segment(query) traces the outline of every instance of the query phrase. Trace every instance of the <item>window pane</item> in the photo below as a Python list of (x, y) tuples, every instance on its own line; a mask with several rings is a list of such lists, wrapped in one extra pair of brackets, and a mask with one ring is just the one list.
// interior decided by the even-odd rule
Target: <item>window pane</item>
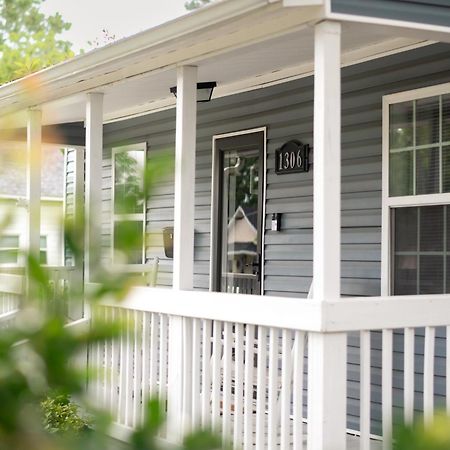
[(412, 159), (413, 151), (403, 151), (405, 152), (393, 153), (390, 154), (390, 162), (389, 164), (390, 168), (389, 173), (390, 171), (390, 196), (396, 196), (413, 195), (413, 161)]
[(417, 293), (417, 256), (413, 255), (413, 256), (395, 256), (394, 279), (394, 295), (408, 295)]
[(428, 149), (416, 150), (416, 195), (434, 193), (439, 192), (439, 148)]
[(443, 256), (427, 256), (422, 255), (420, 258), (420, 271), (419, 290), (419, 294), (438, 294), (443, 293)]
[(422, 99), (416, 101), (416, 146), (431, 144), (439, 142), (439, 97), (433, 97)]
[(443, 251), (443, 206), (430, 206), (428, 207), (421, 207), (419, 213), (420, 221), (420, 251)]
[(18, 261), (18, 251), (16, 250), (0, 250), (0, 264), (16, 264)]
[(19, 246), (19, 237), (17, 236), (0, 236), (0, 248), (18, 248)]
[(42, 251), (41, 249), (40, 254), (40, 263), (45, 265), (46, 263), (47, 265), (47, 251)]
[(42, 249), (46, 249), (47, 247), (47, 237), (45, 236), (41, 236), (40, 239), (40, 248)]
[(411, 147), (413, 144), (413, 102), (406, 102), (402, 103), (394, 104), (390, 106), (390, 131), (389, 129), (390, 137), (390, 149), (395, 149), (407, 147)]
[(403, 251), (417, 251), (417, 224), (418, 208), (414, 207), (415, 208), (398, 208), (393, 210), (394, 214), (394, 226), (395, 234), (394, 243), (396, 252)]
[(121, 221), (119, 222), (115, 222), (114, 227), (114, 241), (115, 261), (118, 262), (134, 264), (142, 264), (143, 260), (143, 221)]
[(442, 149), (442, 170), (443, 188), (443, 192), (450, 192), (450, 146), (444, 146)]
[(442, 98), (442, 106), (443, 110), (442, 111), (443, 115), (442, 120), (442, 142), (446, 142), (450, 141), (450, 95), (444, 95)]
[(115, 175), (114, 210), (116, 214), (125, 214), (142, 213), (144, 204), (143, 181), (143, 174), (145, 151), (124, 151), (115, 153), (114, 160)]

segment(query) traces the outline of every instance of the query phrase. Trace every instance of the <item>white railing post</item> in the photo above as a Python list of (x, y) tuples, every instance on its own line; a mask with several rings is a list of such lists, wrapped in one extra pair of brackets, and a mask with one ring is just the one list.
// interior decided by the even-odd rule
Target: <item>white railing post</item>
[(90, 282), (94, 281), (95, 273), (100, 266), (101, 258), (101, 221), (102, 199), (102, 163), (103, 141), (103, 93), (90, 93), (87, 95), (86, 114), (86, 178), (85, 183), (86, 187), (85, 200), (86, 235), (85, 236), (85, 281)]
[[(177, 78), (176, 135), (175, 170), (174, 244), (173, 265), (173, 290), (191, 290), (193, 286), (194, 242), (195, 167), (196, 143), (197, 83), (197, 68), (192, 66), (183, 66), (178, 68)], [(169, 437), (175, 440), (179, 439), (183, 426), (183, 417), (190, 408), (190, 393), (191, 383), (187, 382), (191, 376), (192, 368), (183, 352), (183, 348), (188, 349), (184, 337), (189, 338), (187, 319), (171, 316), (169, 326), (168, 400)]]
[[(313, 243), (314, 252), (313, 271), (314, 287), (313, 298), (321, 302), (335, 300), (340, 297), (340, 207), (341, 123), (341, 76), (340, 72), (341, 26), (338, 22), (325, 21), (316, 25), (315, 34), (314, 137), (314, 234)], [(344, 450), (346, 445), (346, 335), (341, 333), (310, 333), (308, 354), (308, 450)]]

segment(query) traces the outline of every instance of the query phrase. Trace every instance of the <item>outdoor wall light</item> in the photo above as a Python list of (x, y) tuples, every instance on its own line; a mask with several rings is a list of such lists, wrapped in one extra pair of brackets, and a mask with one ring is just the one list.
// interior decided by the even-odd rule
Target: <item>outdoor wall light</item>
[[(200, 103), (205, 102), (209, 102), (211, 99), (213, 91), (217, 84), (216, 82), (201, 82), (197, 83), (197, 102)], [(177, 97), (177, 87), (175, 86), (170, 88), (170, 92), (176, 97)]]

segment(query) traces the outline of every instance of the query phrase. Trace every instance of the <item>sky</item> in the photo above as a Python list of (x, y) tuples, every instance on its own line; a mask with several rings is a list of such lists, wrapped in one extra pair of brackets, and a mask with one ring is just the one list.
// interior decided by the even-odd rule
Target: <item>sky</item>
[(61, 13), (65, 21), (72, 23), (71, 29), (62, 36), (72, 42), (76, 53), (81, 49), (88, 50), (92, 49), (88, 42), (97, 40), (104, 42), (102, 30), (106, 29), (109, 35), (115, 35), (116, 39), (131, 35), (165, 22), (186, 13), (184, 6), (184, 0), (54, 0), (45, 0), (40, 9), (47, 14)]

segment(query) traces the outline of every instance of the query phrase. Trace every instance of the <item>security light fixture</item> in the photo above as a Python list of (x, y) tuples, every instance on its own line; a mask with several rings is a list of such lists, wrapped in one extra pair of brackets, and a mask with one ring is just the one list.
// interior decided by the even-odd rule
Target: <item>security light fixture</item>
[[(217, 84), (216, 82), (200, 82), (198, 83), (197, 84), (197, 101), (198, 103), (209, 102), (211, 99), (213, 91)], [(175, 86), (170, 88), (170, 92), (176, 97), (177, 97), (177, 87)]]

